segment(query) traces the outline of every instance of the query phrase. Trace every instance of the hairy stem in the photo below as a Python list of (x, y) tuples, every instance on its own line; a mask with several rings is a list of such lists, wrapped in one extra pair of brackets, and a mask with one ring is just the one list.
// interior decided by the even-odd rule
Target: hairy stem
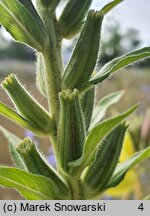
[(40, 8), (39, 11), (42, 18), (47, 28), (49, 36), (49, 47), (45, 48), (43, 52), (42, 53), (44, 62), (45, 72), (45, 79), (47, 91), (49, 109), (53, 118), (54, 118), (56, 125), (57, 125), (59, 113), (59, 106), (60, 108), (58, 95), (61, 90), (62, 76), (63, 67), (62, 60), (62, 52), (61, 41), (58, 27), (57, 20), (55, 14), (53, 14), (46, 8)]
[[(52, 53), (45, 52), (47, 53), (43, 53), (44, 64), (45, 68), (46, 85), (48, 98), (49, 111), (51, 112), (52, 118), (54, 118), (56, 124), (56, 126), (58, 121), (59, 109), (60, 105), (59, 104), (59, 100), (58, 95), (61, 90), (61, 78), (58, 70), (56, 69), (55, 65), (56, 64), (51, 62), (55, 62), (54, 61), (51, 60), (53, 59), (54, 60), (55, 57), (50, 54)], [(55, 72), (55, 73), (52, 72), (56, 71)], [(59, 83), (58, 81), (59, 79)]]

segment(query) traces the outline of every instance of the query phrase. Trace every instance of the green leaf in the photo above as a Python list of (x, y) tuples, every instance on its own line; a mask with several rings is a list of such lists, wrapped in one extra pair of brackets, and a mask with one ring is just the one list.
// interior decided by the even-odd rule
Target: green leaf
[(24, 6), (25, 4), (26, 3), (22, 4), (17, 0), (1, 0), (0, 3), (0, 11), (1, 15), (0, 18), (0, 22), (12, 36), (17, 41), (25, 43), (38, 50), (38, 51), (42, 51), (43, 47), (45, 47), (46, 44), (47, 46), (47, 33), (45, 28), (41, 21), (40, 20), (40, 24), (36, 18), (31, 12)]
[(92, 164), (86, 168), (81, 177), (84, 186), (87, 191), (87, 195), (86, 198), (90, 195), (95, 196), (99, 193), (103, 191), (103, 189), (105, 186), (109, 181), (116, 167), (119, 160), (120, 155), (123, 143), (125, 133), (127, 128), (124, 123), (123, 123), (111, 131), (103, 140), (100, 144), (96, 152), (95, 158)]
[(49, 179), (43, 176), (34, 175), (19, 169), (9, 167), (1, 166), (0, 169), (0, 185), (11, 188), (14, 188), (20, 192), (26, 199), (32, 200), (36, 200), (63, 199), (61, 198), (65, 199), (65, 196), (69, 195), (68, 194), (68, 190), (66, 193), (64, 197), (64, 193), (62, 193), (62, 188), (57, 188), (56, 184), (54, 183)]
[(37, 73), (36, 80), (37, 88), (39, 89), (40, 93), (44, 95), (45, 97), (47, 94), (45, 76), (44, 65), (43, 56), (39, 53), (37, 53)]
[(101, 10), (102, 13), (105, 14), (106, 14), (112, 9), (124, 0), (115, 0), (111, 2), (104, 6)]
[(125, 91), (117, 91), (119, 92), (115, 92), (106, 96), (100, 100), (94, 109), (91, 122), (89, 131), (90, 130), (96, 126), (104, 117), (108, 108), (113, 104), (118, 102), (122, 96), (124, 92)]
[(1, 126), (0, 125), (0, 129), (1, 131), (8, 141), (10, 146), (10, 151), (14, 164), (15, 162), (16, 167), (21, 169), (25, 169), (25, 166), (20, 156), (16, 150), (16, 145), (21, 142), (21, 139), (20, 139), (16, 136)]
[(117, 116), (106, 120), (102, 122), (94, 128), (92, 129), (87, 138), (85, 143), (84, 148), (83, 154), (81, 158), (71, 163), (70, 162), (70, 167), (71, 167), (73, 171), (71, 172), (77, 172), (80, 174), (83, 170), (85, 168), (94, 160), (95, 154), (96, 151), (99, 146), (99, 145), (106, 135), (115, 127), (120, 123), (127, 117), (132, 113), (134, 112), (137, 107), (137, 105), (136, 105), (125, 112)]
[(0, 114), (11, 120), (16, 123), (24, 127), (32, 130), (31, 127), (30, 122), (28, 120), (24, 118), (15, 111), (14, 110), (10, 108), (6, 105), (1, 102), (0, 103)]
[(22, 126), (23, 127), (29, 130), (30, 130), (34, 133), (40, 136), (44, 134), (39, 131), (39, 126), (37, 129), (34, 124), (27, 119), (23, 117), (18, 113), (14, 110), (9, 107), (1, 102), (0, 103), (0, 115), (2, 115), (15, 123)]
[(59, 23), (61, 31), (63, 37), (66, 38), (70, 39), (78, 33), (81, 27), (87, 12), (91, 4), (92, 0), (73, 0), (69, 0), (61, 15), (59, 19)]
[(127, 160), (124, 162), (118, 165), (110, 181), (107, 186), (107, 188), (111, 187), (115, 187), (116, 186), (124, 179), (125, 175), (127, 172), (128, 171), (132, 168), (138, 164), (142, 161), (148, 158), (149, 156), (150, 158), (150, 147), (149, 147), (145, 149), (136, 153)]
[(122, 69), (127, 66), (134, 63), (139, 61), (140, 60), (150, 57), (150, 47), (146, 47), (141, 49), (140, 49), (136, 51), (126, 54), (120, 57), (116, 58), (109, 62), (105, 65), (104, 65), (100, 71), (100, 72), (87, 82), (87, 83), (92, 84), (96, 84), (103, 81), (104, 80), (113, 73), (117, 72), (118, 70)]

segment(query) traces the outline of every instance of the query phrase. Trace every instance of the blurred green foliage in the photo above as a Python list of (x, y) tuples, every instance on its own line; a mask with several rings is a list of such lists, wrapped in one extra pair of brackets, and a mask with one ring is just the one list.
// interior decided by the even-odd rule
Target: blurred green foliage
[[(125, 53), (135, 49), (139, 46), (141, 42), (140, 37), (138, 30), (132, 28), (128, 28), (125, 33), (122, 33), (121, 30), (120, 24), (115, 20), (111, 18), (109, 18), (110, 20), (108, 27), (107, 25), (103, 36), (102, 47), (100, 56), (99, 61), (102, 64), (104, 64), (112, 59), (124, 54)], [(110, 23), (111, 21), (111, 25)]]

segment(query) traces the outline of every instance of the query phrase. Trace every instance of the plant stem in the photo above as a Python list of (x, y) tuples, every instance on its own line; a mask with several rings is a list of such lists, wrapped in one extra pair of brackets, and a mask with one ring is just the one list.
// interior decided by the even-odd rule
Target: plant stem
[(60, 107), (59, 103), (59, 99), (58, 95), (61, 90), (62, 80), (63, 65), (62, 62), (62, 52), (61, 41), (58, 26), (57, 20), (55, 14), (51, 12), (46, 8), (40, 8), (39, 11), (44, 23), (47, 28), (49, 36), (49, 46), (44, 49), (42, 53), (43, 55), (44, 64), (45, 70), (45, 79), (47, 91), (48, 98), (48, 102), (50, 113), (51, 111), (52, 118), (54, 118), (56, 125), (57, 125), (59, 113), (59, 107)]
[(71, 195), (72, 195), (71, 199), (74, 200), (83, 200), (85, 199), (84, 194), (84, 193), (81, 182), (80, 180), (72, 178), (73, 177), (70, 177), (69, 182), (68, 184), (70, 185)]
[[(50, 52), (45, 52), (47, 53), (43, 53), (44, 64), (45, 66), (46, 84), (48, 99), (49, 111), (51, 112), (52, 118), (54, 118), (56, 125), (57, 125), (58, 118), (59, 112), (59, 100), (58, 95), (61, 90), (61, 80), (59, 72), (55, 67), (55, 63), (52, 64), (53, 60), (54, 60), (54, 56), (52, 56)], [(59, 79), (59, 83), (58, 81)]]

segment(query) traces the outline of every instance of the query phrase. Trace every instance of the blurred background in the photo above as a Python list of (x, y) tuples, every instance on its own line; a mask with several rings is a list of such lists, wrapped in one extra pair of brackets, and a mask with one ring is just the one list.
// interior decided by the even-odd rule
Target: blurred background
[[(102, 83), (97, 90), (97, 96), (96, 101), (98, 101), (104, 96), (115, 91), (121, 90), (125, 90), (125, 94), (118, 104), (113, 105), (108, 111), (107, 116), (111, 116), (116, 114), (120, 111), (124, 110), (136, 103), (139, 101), (140, 105), (136, 113), (128, 121), (132, 123), (129, 129), (130, 139), (129, 143), (132, 147), (132, 153), (142, 149), (150, 144), (150, 59), (127, 68)], [(97, 68), (99, 68), (112, 59), (135, 49), (150, 45), (150, 30), (149, 26), (150, 18), (149, 7), (150, 9), (150, 1), (146, 0), (126, 0), (114, 9), (105, 17), (102, 30), (101, 49)], [(15, 43), (7, 32), (1, 26), (0, 31), (0, 81), (2, 81), (8, 74), (13, 73), (17, 74), (21, 81), (38, 101), (47, 108), (47, 103), (45, 99), (38, 91), (36, 87), (35, 77), (36, 73), (36, 57), (34, 51), (30, 48), (22, 44)], [(122, 193), (111, 193), (106, 194), (106, 198), (117, 199), (141, 199), (150, 193), (150, 160), (147, 160), (136, 168), (138, 175), (133, 177), (134, 183), (131, 180), (124, 185), (125, 189)], [(21, 138), (28, 136), (32, 136), (36, 141), (39, 146), (51, 162), (54, 162), (53, 154), (47, 139), (38, 140), (33, 134), (17, 126), (11, 122), (0, 116), (0, 124), (4, 127)], [(9, 154), (9, 147), (7, 142), (3, 135), (0, 132), (0, 164), (4, 165), (13, 166), (11, 158)], [(73, 48), (77, 40), (78, 36), (71, 41), (63, 40), (63, 54), (64, 64), (66, 64), (71, 54)], [(15, 190), (11, 189), (0, 188), (0, 199), (20, 199), (20, 195)], [(13, 105), (4, 91), (0, 87), (0, 100), (13, 108)], [(92, 6), (92, 7), (98, 10), (109, 1), (103, 0), (94, 0)], [(61, 4), (57, 11), (58, 17), (65, 4)]]

